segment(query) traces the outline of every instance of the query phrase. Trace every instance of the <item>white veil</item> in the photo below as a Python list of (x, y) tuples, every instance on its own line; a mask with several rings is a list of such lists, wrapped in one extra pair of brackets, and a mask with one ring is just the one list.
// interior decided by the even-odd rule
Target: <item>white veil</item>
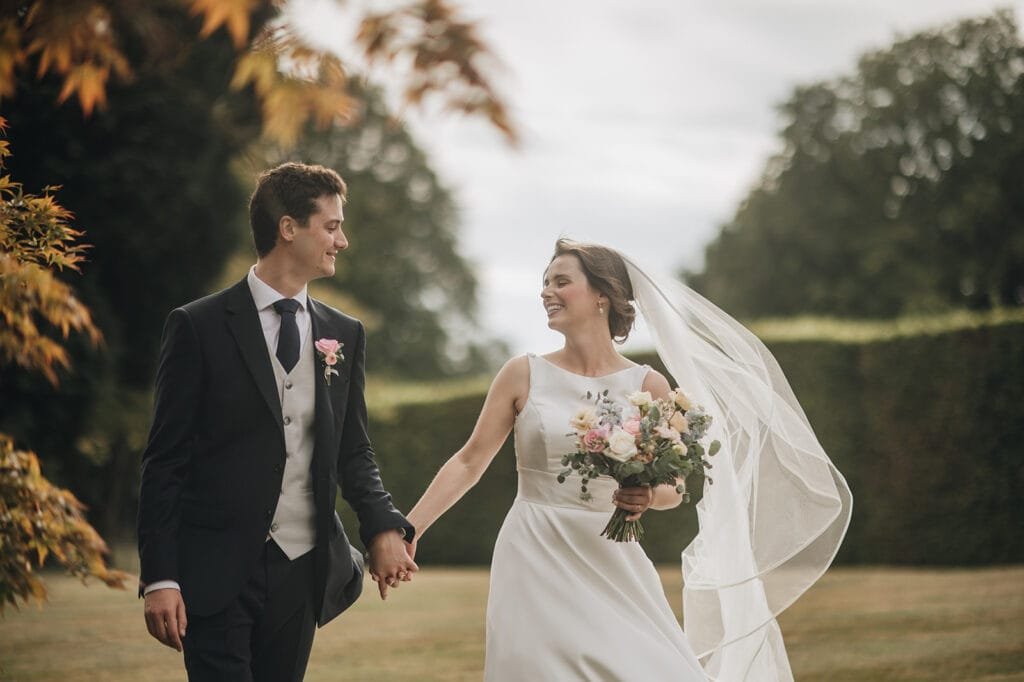
[(714, 417), (710, 436), (722, 442), (721, 451), (712, 458), (703, 498), (697, 505), (700, 532), (682, 554), (684, 621), (686, 635), (710, 677), (721, 682), (793, 680), (776, 617), (820, 577), (833, 560), (849, 524), (853, 500), (848, 485), (823, 450), (774, 357), (753, 334), (700, 295), (673, 278), (653, 275), (622, 253), (631, 281), (635, 300), (653, 338), (659, 356), (680, 387)]

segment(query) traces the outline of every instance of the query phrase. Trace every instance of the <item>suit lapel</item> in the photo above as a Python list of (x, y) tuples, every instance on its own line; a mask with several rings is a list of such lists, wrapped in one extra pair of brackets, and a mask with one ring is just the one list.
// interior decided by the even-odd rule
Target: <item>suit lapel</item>
[[(332, 450), (336, 435), (339, 431), (338, 416), (334, 409), (331, 389), (341, 377), (333, 376), (331, 386), (328, 385), (323, 373), (324, 366), (314, 346), (313, 350), (315, 367), (314, 379), (315, 389), (315, 435), (314, 460), (321, 464), (328, 464), (327, 455)], [(307, 304), (311, 315), (312, 331), (312, 343), (321, 338), (337, 338), (338, 330), (334, 329), (328, 317), (317, 302), (309, 298)]]
[(276, 422), (283, 432), (283, 420), (280, 402), (276, 389), (276, 383), (263, 331), (251, 292), (245, 278), (229, 291), (227, 302), (227, 323), (238, 345), (246, 365), (253, 377)]

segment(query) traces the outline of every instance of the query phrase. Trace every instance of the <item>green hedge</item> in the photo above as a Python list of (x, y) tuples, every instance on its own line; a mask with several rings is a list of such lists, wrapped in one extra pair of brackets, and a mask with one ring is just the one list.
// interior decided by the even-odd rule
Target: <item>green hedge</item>
[[(832, 334), (827, 338), (767, 341), (790, 381), (826, 451), (847, 478), (854, 493), (854, 518), (837, 561), (851, 563), (975, 565), (1024, 561), (1024, 506), (1019, 499), (1024, 473), (1024, 321), (1012, 320), (935, 332), (873, 335), (866, 338)], [(483, 401), (483, 393), (429, 402), (418, 401), (371, 410), (371, 429), (384, 477), (400, 508), (409, 509), (439, 467), (467, 439)], [(480, 483), (432, 529), (418, 555), (426, 563), (488, 563), (498, 529), (516, 491), (515, 463), (510, 437)], [(655, 561), (675, 561), (697, 529), (693, 507), (646, 514), (648, 552)], [(656, 355), (634, 358), (660, 368)]]
[(854, 493), (854, 511), (850, 532), (837, 559), (850, 563), (929, 564), (973, 565), (1024, 561), (1024, 508), (1019, 499), (1024, 473), (1024, 322), (857, 344), (815, 343), (770, 344), (827, 452), (847, 478)]

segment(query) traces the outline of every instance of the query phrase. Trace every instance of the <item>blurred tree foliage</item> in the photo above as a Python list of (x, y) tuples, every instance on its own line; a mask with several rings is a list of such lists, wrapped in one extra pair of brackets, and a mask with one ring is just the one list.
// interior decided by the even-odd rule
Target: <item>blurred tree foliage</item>
[(109, 568), (103, 557), (109, 550), (97, 532), (85, 519), (83, 507), (73, 494), (51, 484), (41, 473), (38, 457), (32, 452), (16, 449), (12, 440), (0, 433), (0, 615), (8, 604), (46, 599), (46, 589), (33, 568), (51, 557), (65, 567), (70, 574), (85, 580), (90, 577), (98, 578), (110, 587), (124, 589), (129, 576), (121, 571)]
[(877, 317), (966, 306), (974, 309), (1024, 305), (1024, 85), (1024, 51), (1013, 15), (1008, 10), (900, 39), (889, 48), (862, 56), (855, 74), (797, 89), (784, 105), (783, 152), (770, 160), (760, 181), (706, 251), (705, 271), (689, 277), (692, 284), (726, 309), (740, 316), (782, 316), (800, 313)]
[[(452, 5), (435, 0), (418, 0), (358, 16), (359, 32), (353, 38), (360, 63), (343, 64), (329, 48), (312, 45), (290, 25), (287, 4), (273, 0), (71, 0), (60, 2), (0, 0), (0, 98), (11, 125), (12, 169), (29, 190), (60, 185), (62, 203), (74, 213), (92, 246), (84, 276), (77, 281), (79, 298), (89, 306), (107, 342), (101, 352), (79, 338), (66, 344), (73, 373), (64, 378), (59, 396), (37, 378), (8, 365), (0, 368), (0, 428), (39, 452), (48, 476), (70, 483), (91, 508), (93, 521), (105, 532), (132, 526), (139, 454), (148, 431), (150, 391), (163, 320), (170, 309), (211, 291), (226, 261), (247, 240), (246, 199), (266, 146), (292, 150), (306, 130), (329, 131), (359, 122), (366, 90), (347, 75), (376, 64), (389, 69), (408, 103), (440, 100), (448, 110), (484, 116), (512, 142), (516, 139), (503, 105), (479, 69), (489, 53)], [(408, 305), (423, 356), (445, 345), (422, 332), (436, 322), (421, 319), (449, 305), (423, 295), (424, 305)], [(369, 226), (393, 210), (384, 190), (371, 190), (372, 168), (386, 159), (369, 157), (360, 189), (378, 197), (364, 209)], [(451, 248), (448, 260), (437, 260), (439, 280), (445, 267), (454, 267), (456, 280), (465, 283), (466, 267)], [(448, 370), (445, 359), (420, 356), (420, 368)], [(450, 222), (434, 232), (443, 247), (453, 239)], [(450, 207), (431, 212), (430, 222), (439, 219)], [(453, 294), (461, 301), (471, 284)]]
[[(73, 294), (70, 288), (53, 275), (63, 269), (77, 270), (87, 247), (76, 240), (82, 234), (69, 226), (70, 213), (56, 202), (49, 189), (41, 197), (27, 192), (4, 171), (5, 160), (10, 154), (6, 140), (0, 142), (0, 345), (0, 366), (16, 365), (23, 370), (40, 372), (54, 388), (59, 383), (55, 367), (67, 368), (70, 360), (62, 341), (73, 331), (84, 336), (95, 345), (103, 338), (91, 319), (90, 312)], [(0, 432), (0, 615), (8, 604), (46, 597), (46, 589), (33, 570), (51, 555), (74, 575), (84, 579), (92, 575), (115, 587), (122, 587), (127, 575), (107, 568), (104, 559), (106, 544), (84, 518), (82, 506), (70, 492), (54, 487), (41, 473), (38, 458), (32, 451), (18, 450), (10, 437)], [(6, 122), (0, 117), (0, 131), (6, 130)]]
[[(405, 3), (383, 3), (379, 11), (368, 5), (357, 19), (358, 31), (352, 38), (364, 64), (344, 64), (330, 47), (317, 45), (295, 30), (287, 0), (61, 0), (0, 0), (0, 98), (17, 95), (16, 74), (34, 66), (38, 76), (50, 74), (60, 80), (59, 103), (75, 95), (85, 115), (105, 106), (112, 79), (128, 83), (163, 61), (176, 62), (200, 38), (229, 38), (234, 51), (227, 64), (211, 64), (209, 71), (216, 77), (228, 75), (233, 90), (250, 90), (259, 101), (264, 132), (285, 145), (293, 143), (308, 120), (326, 128), (352, 111), (359, 101), (349, 89), (347, 70), (374, 64), (399, 64), (404, 100), (413, 105), (435, 96), (442, 100), (448, 110), (484, 116), (512, 141), (516, 136), (505, 106), (480, 68), (480, 61), (488, 57), (487, 47), (477, 36), (475, 24), (461, 19), (456, 7), (444, 0), (410, 0)], [(191, 17), (187, 31), (181, 32), (181, 20)], [(340, 9), (348, 4), (337, 0)]]

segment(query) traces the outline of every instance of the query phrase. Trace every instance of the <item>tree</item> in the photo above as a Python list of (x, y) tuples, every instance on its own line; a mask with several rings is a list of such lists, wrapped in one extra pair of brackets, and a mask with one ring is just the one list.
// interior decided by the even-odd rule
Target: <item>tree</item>
[(862, 56), (855, 74), (797, 89), (783, 107), (782, 152), (769, 161), (761, 179), (706, 251), (704, 273), (689, 277), (693, 285), (737, 315), (756, 316), (806, 313), (879, 317), (964, 306), (979, 308), (1024, 304), (1024, 197), (1018, 189), (1024, 166), (1024, 50), (1011, 12), (999, 11), (989, 17), (969, 20), (898, 40), (891, 47)]
[[(200, 38), (226, 33), (236, 50), (230, 66), (232, 89), (252, 89), (261, 106), (263, 131), (285, 146), (294, 142), (307, 121), (314, 120), (323, 129), (344, 118), (358, 102), (349, 88), (346, 66), (332, 50), (315, 45), (293, 29), (286, 16), (287, 0), (157, 0), (141, 3), (124, 0), (4, 0), (0, 5), (0, 97), (11, 97), (18, 93), (16, 71), (34, 62), (39, 77), (51, 73), (62, 80), (57, 102), (76, 96), (85, 115), (105, 106), (111, 78), (130, 80), (142, 69), (150, 68), (154, 60), (174, 60), (183, 41), (174, 28), (186, 12), (201, 19)], [(367, 63), (403, 64), (405, 68), (404, 99), (413, 105), (438, 96), (449, 110), (484, 116), (512, 141), (517, 137), (506, 108), (478, 64), (489, 57), (486, 45), (478, 38), (474, 23), (463, 20), (454, 6), (444, 0), (415, 0), (381, 11), (366, 11), (358, 20), (359, 30), (355, 39)]]
[[(75, 297), (69, 287), (54, 277), (53, 270), (77, 270), (86, 247), (75, 240), (82, 234), (69, 226), (70, 214), (58, 204), (49, 192), (40, 197), (26, 192), (4, 172), (4, 159), (10, 154), (6, 141), (0, 141), (0, 318), (0, 365), (16, 365), (25, 370), (41, 372), (55, 388), (59, 381), (54, 366), (67, 368), (70, 360), (62, 342), (72, 332), (84, 334), (94, 345), (102, 340), (87, 308)], [(82, 506), (70, 492), (54, 487), (41, 474), (38, 458), (33, 452), (17, 449), (11, 438), (0, 432), (0, 614), (8, 604), (46, 597), (45, 587), (33, 571), (33, 564), (42, 565), (48, 556), (53, 556), (73, 574), (84, 579), (93, 575), (113, 587), (122, 587), (127, 575), (107, 568), (103, 556), (108, 551), (102, 539), (84, 518)], [(6, 122), (0, 117), (0, 131), (6, 130)]]

